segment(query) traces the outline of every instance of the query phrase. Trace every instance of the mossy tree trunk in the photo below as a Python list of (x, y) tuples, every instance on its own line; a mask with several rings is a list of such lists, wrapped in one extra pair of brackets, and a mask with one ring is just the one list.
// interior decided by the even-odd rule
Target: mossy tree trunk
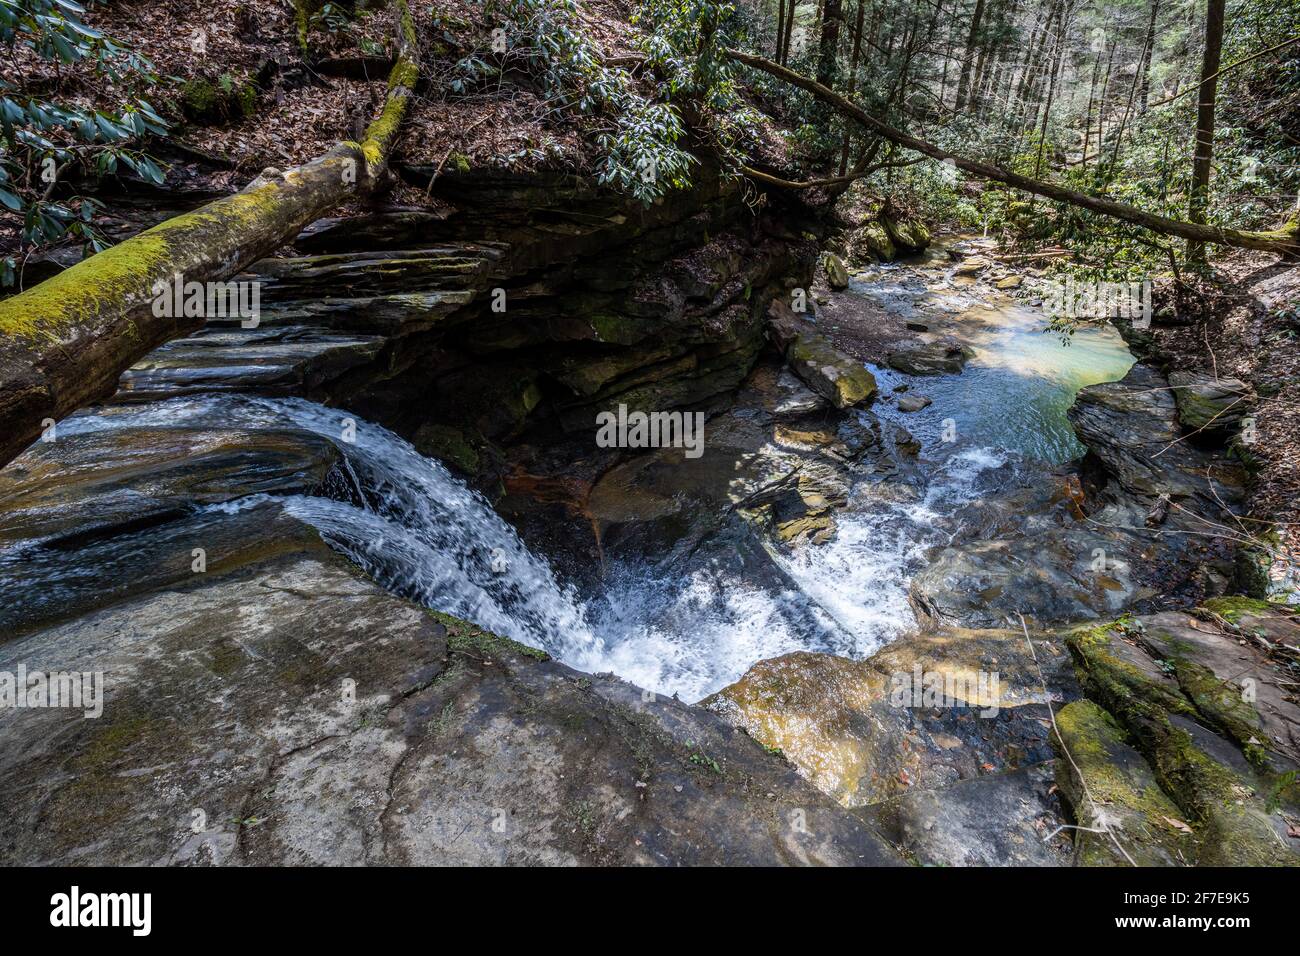
[(158, 345), (203, 326), (203, 317), (158, 317), (152, 307), (157, 283), (225, 280), (294, 237), (303, 227), (351, 197), (374, 188), (384, 177), (390, 152), (419, 74), (414, 26), (406, 0), (395, 0), (399, 13), (398, 58), (390, 74), (385, 105), (359, 142), (342, 142), (306, 164), (283, 172), (269, 168), (239, 192), (167, 221), (79, 263), (47, 281), (0, 303), (0, 467), (12, 460), (52, 422), (114, 391), (121, 373)]

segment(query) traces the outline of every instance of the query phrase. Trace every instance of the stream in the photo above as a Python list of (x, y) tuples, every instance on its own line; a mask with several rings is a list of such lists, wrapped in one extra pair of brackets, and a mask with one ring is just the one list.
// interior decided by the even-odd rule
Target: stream
[[(1078, 387), (1121, 377), (1133, 359), (1111, 330), (1081, 330), (1068, 346), (1043, 332), (1040, 313), (1007, 299), (994, 306), (909, 267), (887, 267), (876, 282), (856, 281), (846, 293), (912, 313), (935, 307), (963, 309), (963, 329), (975, 353), (963, 374), (915, 378), (872, 365), (883, 396), (870, 410), (851, 413), (884, 434), (900, 424), (921, 442), (919, 459), (897, 455), (888, 475), (864, 474), (855, 479), (830, 542), (785, 550), (731, 522), (683, 559), (650, 553), (611, 562), (595, 584), (576, 585), (559, 579), (546, 557), (532, 552), (480, 494), (396, 435), (373, 423), (355, 421), (355, 437), (342, 438), (349, 413), (303, 400), (209, 393), (138, 405), (86, 410), (59, 426), (65, 434), (141, 426), (303, 430), (329, 439), (343, 451), (351, 491), (331, 498), (300, 495), (277, 499), (289, 513), (318, 529), (326, 541), (395, 593), (537, 647), (583, 672), (612, 672), (649, 690), (693, 701), (720, 690), (760, 660), (799, 650), (862, 658), (916, 625), (907, 598), (909, 578), (924, 564), (927, 549), (949, 542), (962, 526), (964, 510), (994, 497), (1019, 474), (1069, 460), (1082, 452), (1064, 415)], [(899, 385), (927, 395), (934, 403), (917, 413), (903, 414), (888, 397)], [(255, 495), (209, 509), (231, 511), (267, 500)], [(0, 562), (23, 562), (20, 554), (0, 555)]]

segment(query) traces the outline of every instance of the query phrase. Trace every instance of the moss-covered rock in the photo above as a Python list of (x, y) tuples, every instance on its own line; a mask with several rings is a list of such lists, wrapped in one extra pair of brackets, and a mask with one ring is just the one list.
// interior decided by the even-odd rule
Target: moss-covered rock
[(826, 339), (817, 333), (804, 331), (797, 336), (786, 351), (786, 359), (790, 367), (809, 387), (829, 400), (839, 409), (870, 403), (878, 393), (875, 377), (860, 363), (834, 348)]
[(259, 91), (255, 83), (248, 79), (236, 80), (227, 73), (213, 79), (202, 75), (186, 81), (179, 90), (178, 97), (181, 110), (187, 120), (194, 123), (207, 124), (239, 120), (255, 114), (257, 108)]
[(931, 241), (930, 233), (923, 223), (918, 220), (896, 220), (887, 216), (881, 216), (879, 221), (895, 246), (901, 251), (910, 252), (918, 252), (927, 247)]
[(888, 232), (878, 220), (874, 220), (864, 223), (860, 230), (859, 235), (860, 243), (881, 261), (890, 261), (896, 258), (898, 251)]
[(1192, 371), (1174, 370), (1168, 375), (1177, 408), (1179, 421), (1188, 431), (1201, 431), (1226, 432), (1236, 428), (1249, 407), (1251, 389), (1239, 379), (1220, 379), (1214, 376)]
[[(1184, 663), (1177, 690), (1171, 689), (1167, 680), (1136, 662), (1137, 651), (1120, 649), (1140, 641), (1146, 628), (1142, 623), (1122, 621), (1071, 633), (1065, 637), (1088, 695), (1116, 717), (1147, 761), (1165, 794), (1176, 804), (1200, 840), (1197, 862), (1207, 865), (1297, 865), (1300, 855), (1284, 841), (1285, 823), (1264, 797), (1274, 782), (1269, 776), (1260, 776), (1235, 742), (1224, 738), (1205, 726), (1223, 719), (1236, 724), (1243, 714), (1235, 711), (1226, 716), (1221, 700), (1206, 682), (1205, 675)], [(1183, 693), (1185, 679), (1207, 710), (1202, 713), (1195, 699)], [(1166, 659), (1162, 665), (1178, 673), (1180, 664)]]
[(463, 430), (451, 426), (432, 423), (428, 423), (419, 427), (411, 442), (421, 454), (447, 463), (470, 475), (477, 474), (480, 468), (481, 460), (478, 449)]
[(1073, 810), (1079, 829), (1074, 830), (1077, 864), (1087, 866), (1119, 866), (1134, 863), (1140, 866), (1177, 866), (1196, 855), (1196, 843), (1188, 826), (1181, 821), (1181, 811), (1160, 788), (1149, 765), (1129, 743), (1128, 736), (1109, 713), (1091, 701), (1078, 700), (1064, 707), (1056, 716), (1057, 736), (1052, 740), (1059, 754), (1056, 764), (1057, 784)]
[(832, 252), (827, 252), (824, 257), (823, 264), (828, 286), (834, 290), (841, 290), (847, 288), (849, 283), (849, 278), (846, 266), (840, 256)]

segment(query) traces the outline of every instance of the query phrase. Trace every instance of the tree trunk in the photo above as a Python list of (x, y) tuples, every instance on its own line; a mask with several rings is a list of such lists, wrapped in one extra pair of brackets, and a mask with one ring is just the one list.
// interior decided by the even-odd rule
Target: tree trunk
[(306, 164), (286, 171), (266, 170), (241, 191), (174, 218), (87, 259), (40, 284), (0, 303), (0, 467), (14, 458), (51, 423), (93, 401), (114, 393), (121, 373), (154, 348), (203, 325), (203, 317), (158, 317), (153, 307), (159, 283), (224, 280), (293, 238), (302, 228), (342, 202), (374, 187), (386, 171), (387, 159), (419, 74), (416, 35), (406, 0), (395, 0), (399, 15), (398, 58), (390, 74), (385, 105), (360, 142), (343, 142)]
[(824, 0), (822, 25), (819, 46), (819, 54), (817, 70), (817, 80), (825, 85), (833, 85), (835, 79), (842, 12), (842, 0)]
[(786, 18), (784, 36), (784, 43), (780, 62), (783, 64), (788, 63), (792, 40), (792, 36), (794, 24), (797, 0), (787, 0)]
[(1150, 16), (1144, 46), (1144, 52), (1140, 68), (1141, 79), (1138, 102), (1139, 106), (1139, 113), (1145, 113), (1147, 109), (1150, 89), (1150, 72), (1153, 56), (1157, 18), (1160, 6), (1160, 0), (1152, 0)]
[[(1224, 21), (1225, 0), (1207, 0), (1205, 47), (1198, 96), (1197, 128), (1189, 204), (1189, 220), (1194, 223), (1204, 223), (1209, 202), (1209, 185), (1212, 162), (1218, 73), (1220, 66)], [(1204, 261), (1204, 245), (1198, 241), (1189, 241), (1187, 249), (1188, 259), (1195, 261)]]
[(736, 61), (768, 73), (809, 92), (874, 133), (898, 145), (941, 161), (946, 161), (977, 176), (1037, 195), (1076, 206), (1160, 233), (1198, 241), (1266, 251), (1289, 257), (1300, 257), (1300, 214), (1295, 216), (1282, 228), (1270, 231), (1245, 231), (1175, 220), (1108, 199), (1077, 192), (1053, 183), (1040, 181), (982, 162), (959, 157), (930, 143), (893, 128), (871, 116), (841, 95), (810, 79), (764, 58), (728, 48), (724, 53)]
[(778, 0), (778, 6), (776, 28), (777, 28), (775, 50), (773, 59), (778, 62), (783, 62), (783, 45), (785, 21), (786, 9), (786, 0)]
[[(858, 0), (856, 18), (848, 84), (848, 97), (852, 97), (855, 91), (860, 58), (862, 35), (866, 5), (869, 0)], [(839, 171), (843, 176), (847, 171), (851, 140), (851, 131), (846, 130), (843, 140)]]
[(958, 111), (962, 110), (965, 104), (970, 76), (972, 61), (978, 40), (980, 27), (985, 5), (985, 0), (976, 0), (976, 5), (973, 13), (959, 80), (955, 107)]

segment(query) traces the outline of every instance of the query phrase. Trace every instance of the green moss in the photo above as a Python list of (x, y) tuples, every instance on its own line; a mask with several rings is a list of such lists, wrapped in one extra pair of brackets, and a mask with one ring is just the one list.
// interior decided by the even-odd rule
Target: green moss
[(188, 118), (195, 119), (208, 118), (212, 116), (221, 100), (216, 84), (206, 78), (195, 78), (185, 82), (182, 86), (179, 94), (182, 108)]
[[(1219, 865), (1292, 865), (1297, 859), (1280, 846), (1264, 804), (1255, 794), (1253, 784), (1207, 754), (1173, 717), (1205, 718), (1188, 698), (1167, 688), (1117, 657), (1111, 649), (1112, 633), (1123, 621), (1075, 631), (1065, 637), (1086, 692), (1117, 718), (1150, 765), (1162, 790), (1181, 809), (1184, 819), (1198, 826), (1202, 838), (1200, 863)], [(1182, 664), (1190, 684), (1198, 685), (1206, 709), (1236, 723), (1246, 718), (1217, 700), (1217, 692), (1204, 682), (1206, 676)], [(1174, 661), (1175, 673), (1181, 663)]]
[(1266, 750), (1260, 744), (1249, 742), (1265, 736), (1262, 727), (1262, 721), (1255, 707), (1245, 700), (1240, 687), (1222, 681), (1208, 668), (1179, 656), (1173, 656), (1172, 661), (1179, 685), (1205, 719), (1234, 738), (1253, 765), (1263, 772), (1270, 772)]
[(1289, 614), (1294, 613), (1292, 609), (1255, 598), (1235, 596), (1206, 599), (1203, 603), (1204, 607), (1225, 620), (1233, 624), (1239, 624), (1243, 615), (1263, 616), (1276, 613)]
[(441, 612), (429, 610), (426, 612), (446, 629), (448, 646), (451, 650), (476, 656), (498, 657), (504, 654), (520, 655), (540, 661), (550, 660), (550, 656), (544, 651), (498, 635), (469, 623)]
[[(1061, 757), (1056, 763), (1058, 788), (1074, 810), (1080, 826), (1095, 825), (1098, 811), (1117, 832), (1124, 850), (1140, 865), (1170, 865), (1195, 852), (1195, 842), (1174, 823), (1182, 814), (1157, 784), (1149, 766), (1130, 745), (1127, 734), (1109, 713), (1089, 700), (1081, 700), (1070, 703), (1057, 714), (1056, 723), (1060, 735), (1052, 740)], [(1081, 830), (1075, 831), (1077, 862), (1082, 865), (1122, 865), (1128, 862), (1109, 835)]]
[(471, 475), (477, 474), (481, 466), (481, 459), (478, 451), (462, 430), (450, 426), (438, 424), (426, 424), (419, 428), (414, 437), (413, 444), (423, 454), (451, 464), (460, 470)]
[(75, 326), (105, 313), (119, 314), (150, 302), (155, 280), (170, 281), (176, 263), (193, 254), (193, 246), (212, 240), (206, 227), (218, 227), (229, 236), (247, 235), (252, 227), (274, 212), (282, 197), (278, 183), (269, 181), (253, 189), (227, 197), (175, 217), (83, 261), (24, 292), (0, 302), (0, 331), (7, 336), (64, 343)]
[(1154, 715), (1166, 712), (1194, 715), (1195, 709), (1182, 695), (1154, 681), (1135, 666), (1122, 660), (1111, 651), (1111, 634), (1127, 625), (1127, 618), (1077, 630), (1066, 635), (1066, 643), (1081, 671), (1081, 676), (1091, 687), (1095, 696), (1113, 710), (1133, 711), (1146, 715)]

